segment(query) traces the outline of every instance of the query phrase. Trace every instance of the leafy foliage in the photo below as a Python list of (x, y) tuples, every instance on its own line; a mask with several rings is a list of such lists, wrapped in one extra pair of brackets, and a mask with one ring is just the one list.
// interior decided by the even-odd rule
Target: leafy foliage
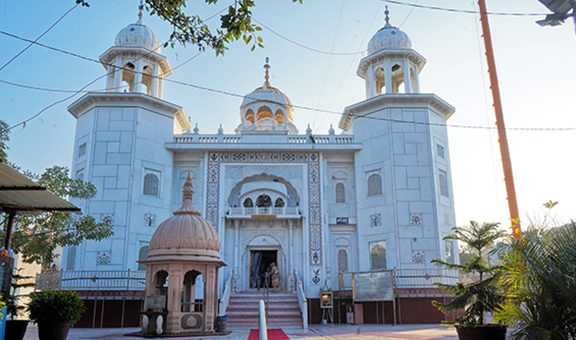
[(576, 223), (572, 223), (564, 226), (547, 230), (533, 227), (527, 229), (524, 236), (521, 240), (514, 240), (512, 246), (509, 251), (503, 254), (500, 274), (498, 283), (508, 292), (503, 308), (495, 314), (495, 318), (500, 321), (515, 326), (514, 337), (518, 339), (528, 338), (549, 339), (576, 339)]
[(496, 286), (498, 266), (490, 265), (490, 256), (494, 251), (493, 247), (497, 241), (505, 235), (497, 223), (478, 223), (472, 220), (469, 226), (452, 228), (454, 233), (444, 237), (444, 240), (456, 240), (462, 242), (465, 246), (464, 250), (469, 254), (467, 261), (460, 264), (452, 264), (436, 258), (432, 262), (449, 269), (456, 269), (470, 278), (470, 282), (461, 281), (454, 285), (435, 283), (436, 286), (452, 294), (454, 298), (445, 304), (434, 300), (433, 305), (441, 311), (446, 312), (464, 309), (464, 314), (456, 320), (459, 325), (476, 327), (475, 326), (484, 325), (484, 316), (486, 312), (491, 312), (499, 309), (503, 300), (503, 292)]
[[(229, 43), (242, 39), (253, 50), (257, 47), (263, 47), (263, 38), (257, 34), (262, 29), (252, 21), (252, 10), (255, 6), (255, 0), (235, 0), (220, 17), (220, 27), (212, 28), (197, 15), (188, 15), (186, 6), (189, 1), (183, 0), (145, 0), (145, 8), (151, 15), (155, 15), (167, 22), (174, 28), (166, 45), (173, 45), (174, 41), (184, 45), (189, 44), (196, 45), (201, 51), (208, 47), (214, 50), (217, 55), (224, 53)], [(204, 0), (206, 5), (216, 5), (219, 0)], [(87, 0), (75, 0), (80, 4), (89, 7)], [(290, 0), (294, 3), (302, 3), (302, 0)]]
[(28, 306), (28, 310), (30, 314), (30, 319), (37, 323), (41, 322), (60, 323), (74, 323), (80, 319), (85, 308), (84, 304), (76, 292), (67, 290), (63, 291), (45, 290), (46, 291), (35, 292), (30, 294), (31, 300)]
[(0, 121), (0, 161), (4, 161), (4, 163), (7, 159), (7, 152), (8, 148), (7, 144), (9, 140), (9, 125), (5, 122), (1, 120)]
[[(24, 261), (29, 263), (38, 262), (45, 269), (49, 268), (54, 261), (56, 247), (71, 245), (77, 245), (86, 240), (101, 240), (114, 234), (109, 219), (98, 222), (92, 216), (59, 212), (48, 212), (37, 215), (17, 215), (14, 222), (14, 228), (12, 236), (12, 250), (19, 254)], [(20, 171), (25, 175), (34, 180), (51, 192), (64, 199), (70, 198), (84, 200), (92, 199), (96, 194), (96, 187), (90, 183), (77, 179), (70, 178), (68, 167), (53, 166), (40, 175), (35, 174), (28, 171)], [(0, 157), (6, 154), (8, 138), (8, 124), (0, 120)], [(1, 229), (0, 236), (3, 240), (5, 227)], [(0, 225), (7, 223), (7, 219), (4, 215), (4, 220)], [(14, 168), (20, 170), (17, 166), (10, 164)]]

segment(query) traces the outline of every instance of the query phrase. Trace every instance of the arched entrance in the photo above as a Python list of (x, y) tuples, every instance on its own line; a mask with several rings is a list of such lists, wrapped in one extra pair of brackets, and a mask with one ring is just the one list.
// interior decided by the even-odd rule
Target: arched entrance
[(265, 234), (261, 234), (251, 239), (248, 243), (245, 250), (244, 257), (245, 267), (243, 285), (249, 290), (256, 290), (264, 287), (265, 279), (272, 264), (275, 264), (280, 272), (280, 291), (285, 291), (287, 286), (287, 282), (286, 278), (288, 273), (285, 253), (280, 242), (273, 236)]

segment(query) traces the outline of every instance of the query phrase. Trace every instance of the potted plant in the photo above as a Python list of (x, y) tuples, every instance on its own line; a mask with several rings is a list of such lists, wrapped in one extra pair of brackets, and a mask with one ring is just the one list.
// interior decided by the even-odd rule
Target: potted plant
[(440, 283), (435, 283), (436, 286), (453, 295), (452, 299), (445, 303), (434, 301), (434, 306), (443, 312), (461, 311), (461, 316), (456, 319), (454, 324), (460, 340), (473, 340), (488, 339), (492, 340), (505, 339), (507, 327), (500, 324), (486, 324), (486, 313), (493, 312), (499, 310), (504, 299), (504, 294), (497, 285), (497, 272), (498, 266), (490, 264), (490, 257), (495, 251), (493, 247), (496, 241), (506, 235), (500, 228), (497, 223), (479, 223), (471, 221), (469, 226), (452, 228), (454, 233), (444, 237), (444, 240), (455, 240), (460, 241), (471, 255), (465, 263), (457, 264), (448, 263), (440, 259), (434, 259), (432, 262), (449, 269), (456, 269), (460, 271), (460, 282), (452, 285)]
[(26, 288), (35, 286), (34, 282), (30, 282), (27, 280), (34, 278), (30, 276), (24, 276), (19, 274), (20, 270), (18, 270), (18, 274), (11, 275), (10, 289), (10, 293), (5, 299), (7, 310), (7, 315), (5, 335), (5, 339), (10, 339), (19, 340), (23, 339), (29, 322), (31, 320), (23, 319), (16, 319), (18, 316), (18, 311), (26, 309), (19, 303), (19, 299), (28, 294), (17, 294), (21, 288)]
[(44, 290), (46, 291), (35, 292), (30, 294), (31, 301), (28, 306), (28, 310), (32, 321), (38, 324), (38, 332), (40, 340), (62, 340), (66, 339), (70, 326), (80, 319), (84, 310), (84, 304), (76, 292), (72, 291), (66, 291)]

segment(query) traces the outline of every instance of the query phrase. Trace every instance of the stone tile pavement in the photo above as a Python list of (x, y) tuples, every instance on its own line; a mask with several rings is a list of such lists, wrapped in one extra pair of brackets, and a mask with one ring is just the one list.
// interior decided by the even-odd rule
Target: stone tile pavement
[[(321, 340), (321, 339), (340, 340), (349, 340), (364, 339), (368, 340), (377, 339), (400, 340), (457, 340), (456, 331), (452, 328), (440, 325), (400, 325), (396, 326), (388, 325), (311, 325), (308, 331), (297, 328), (285, 328), (284, 331), (292, 339)], [(124, 336), (125, 334), (138, 331), (138, 328), (114, 328), (92, 329), (82, 329), (76, 328), (71, 330), (67, 339), (72, 340), (80, 339), (87, 340), (105, 339), (108, 340), (118, 340), (143, 339), (141, 338)], [(164, 339), (193, 339), (198, 340), (202, 339), (219, 340), (246, 340), (250, 330), (248, 327), (235, 327), (231, 329), (232, 333), (227, 336), (214, 336), (171, 338)], [(25, 336), (25, 340), (37, 340), (37, 329), (35, 325), (30, 325)]]

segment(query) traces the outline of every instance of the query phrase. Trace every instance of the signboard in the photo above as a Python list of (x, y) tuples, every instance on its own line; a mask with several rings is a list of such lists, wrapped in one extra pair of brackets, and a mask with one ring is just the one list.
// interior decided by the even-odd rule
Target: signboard
[(353, 295), (353, 299), (355, 302), (370, 301), (394, 301), (393, 272), (391, 271), (380, 271), (378, 272), (372, 272), (354, 273), (352, 285)]
[(151, 296), (146, 296), (146, 310), (150, 309), (155, 310), (162, 310), (166, 308), (166, 296), (162, 295), (153, 295)]
[(336, 217), (336, 224), (349, 224), (349, 220), (348, 217)]
[(252, 213), (251, 218), (256, 219), (276, 219), (277, 215), (273, 214), (253, 214)]

